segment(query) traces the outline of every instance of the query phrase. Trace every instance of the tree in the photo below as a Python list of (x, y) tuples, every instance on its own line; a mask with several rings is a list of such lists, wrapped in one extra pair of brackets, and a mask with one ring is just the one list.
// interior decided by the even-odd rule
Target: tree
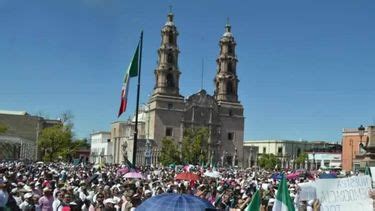
[(70, 154), (71, 156), (72, 151), (76, 149), (77, 144), (72, 142), (72, 133), (70, 129), (68, 129), (62, 125), (54, 125), (56, 126), (49, 127), (42, 130), (37, 142), (38, 146), (41, 151), (43, 156), (43, 160), (48, 161), (53, 161), (61, 157), (66, 159)]
[(300, 166), (302, 165), (302, 167), (305, 163), (305, 162), (308, 158), (308, 154), (305, 152), (302, 153), (296, 158), (295, 163)]
[(273, 154), (263, 154), (259, 156), (258, 162), (259, 166), (266, 169), (274, 169), (277, 164), (278, 164), (278, 160), (276, 156)]
[(5, 133), (8, 129), (8, 128), (5, 124), (1, 123), (0, 124), (0, 134)]
[(164, 165), (168, 165), (174, 163), (179, 163), (180, 161), (179, 157), (179, 153), (176, 145), (174, 140), (170, 138), (166, 137), (162, 140), (162, 146), (159, 161)]
[(67, 111), (62, 112), (60, 115), (61, 120), (65, 127), (71, 130), (73, 129), (74, 125), (73, 120), (74, 116), (71, 111), (67, 110)]
[(202, 162), (207, 160), (208, 150), (208, 129), (206, 128), (199, 128), (197, 129), (192, 128), (184, 130), (184, 133), (182, 145), (182, 159), (184, 163), (196, 164), (200, 164)]

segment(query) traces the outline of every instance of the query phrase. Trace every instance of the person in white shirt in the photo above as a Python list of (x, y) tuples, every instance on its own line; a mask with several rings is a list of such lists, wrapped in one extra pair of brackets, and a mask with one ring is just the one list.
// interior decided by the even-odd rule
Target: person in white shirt
[(52, 204), (53, 211), (61, 211), (62, 209), (61, 202), (62, 204), (63, 196), (63, 192), (59, 191), (57, 192), (56, 193), (56, 198), (54, 200)]

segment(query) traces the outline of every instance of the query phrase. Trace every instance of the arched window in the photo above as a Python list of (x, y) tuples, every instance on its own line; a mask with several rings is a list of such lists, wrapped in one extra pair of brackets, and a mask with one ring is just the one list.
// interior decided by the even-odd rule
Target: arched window
[(228, 45), (228, 54), (232, 54), (233, 53), (233, 49), (232, 45)]
[(167, 62), (169, 63), (173, 63), (173, 56), (172, 52), (169, 52), (167, 56)]
[(167, 76), (167, 87), (170, 88), (174, 88), (175, 86), (173, 76), (170, 72)]
[(233, 83), (230, 81), (228, 81), (226, 85), (226, 93), (229, 94), (233, 94)]
[(169, 41), (168, 39), (169, 44), (174, 44), (174, 37), (173, 32), (170, 32), (168, 37)]
[(227, 70), (228, 72), (232, 72), (233, 71), (232, 67), (232, 63), (230, 62), (228, 62), (227, 66)]

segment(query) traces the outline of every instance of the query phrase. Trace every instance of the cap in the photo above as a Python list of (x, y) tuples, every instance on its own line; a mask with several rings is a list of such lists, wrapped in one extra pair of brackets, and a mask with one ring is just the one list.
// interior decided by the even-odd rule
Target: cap
[(43, 190), (43, 192), (47, 192), (52, 190), (48, 188), (50, 187), (45, 187)]
[(31, 193), (26, 193), (25, 195), (24, 193), (24, 198), (27, 199), (32, 197), (34, 195)]

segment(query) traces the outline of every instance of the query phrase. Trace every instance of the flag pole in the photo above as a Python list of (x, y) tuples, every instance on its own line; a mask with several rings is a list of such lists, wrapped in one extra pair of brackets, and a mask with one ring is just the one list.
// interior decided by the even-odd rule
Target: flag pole
[(138, 127), (138, 117), (139, 103), (140, 87), (141, 69), (142, 54), (143, 36), (143, 31), (141, 31), (140, 42), (139, 60), (138, 71), (138, 76), (137, 91), (136, 110), (135, 120), (134, 137), (133, 152), (132, 156), (133, 160), (133, 165), (136, 166), (136, 157), (137, 145)]

